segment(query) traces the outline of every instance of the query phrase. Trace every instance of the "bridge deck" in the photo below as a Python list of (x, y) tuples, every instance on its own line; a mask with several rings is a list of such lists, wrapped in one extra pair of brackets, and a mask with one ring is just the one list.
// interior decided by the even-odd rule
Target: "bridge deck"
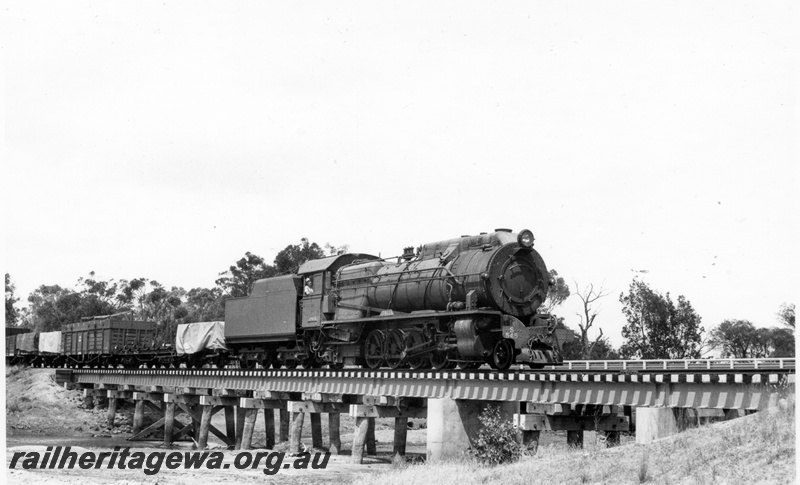
[(130, 385), (144, 390), (155, 386), (178, 389), (195, 388), (236, 390), (429, 398), (444, 398), (481, 401), (502, 401), (632, 406), (637, 407), (672, 407), (757, 410), (770, 406), (783, 395), (794, 391), (794, 363), (792, 358), (791, 369), (783, 362), (784, 367), (773, 370), (751, 368), (745, 371), (731, 369), (725, 373), (724, 369), (652, 372), (640, 373), (628, 371), (554, 371), (503, 373), (488, 371), (422, 371), (300, 370), (151, 370), (81, 369), (60, 372), (71, 372), (70, 380), (81, 384)]

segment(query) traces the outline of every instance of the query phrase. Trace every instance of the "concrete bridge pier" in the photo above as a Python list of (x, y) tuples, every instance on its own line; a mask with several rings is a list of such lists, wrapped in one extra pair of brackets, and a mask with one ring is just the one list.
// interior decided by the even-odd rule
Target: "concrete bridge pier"
[(646, 443), (678, 433), (680, 430), (673, 409), (665, 407), (640, 407), (636, 409), (636, 443)]
[(471, 445), (470, 440), (476, 438), (482, 428), (479, 418), (484, 409), (489, 406), (494, 406), (498, 408), (502, 417), (512, 422), (515, 413), (519, 413), (519, 402), (489, 401), (476, 401), (456, 400), (448, 398), (434, 399), (430, 398), (427, 405), (427, 460), (443, 460), (460, 457)]

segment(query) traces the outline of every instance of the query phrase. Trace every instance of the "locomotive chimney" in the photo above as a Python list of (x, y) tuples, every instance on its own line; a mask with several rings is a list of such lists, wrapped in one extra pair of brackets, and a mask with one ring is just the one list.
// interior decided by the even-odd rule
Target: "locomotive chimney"
[(409, 247), (405, 247), (404, 250), (402, 257), (403, 259), (408, 261), (409, 260), (413, 259), (415, 257), (414, 248), (413, 246)]

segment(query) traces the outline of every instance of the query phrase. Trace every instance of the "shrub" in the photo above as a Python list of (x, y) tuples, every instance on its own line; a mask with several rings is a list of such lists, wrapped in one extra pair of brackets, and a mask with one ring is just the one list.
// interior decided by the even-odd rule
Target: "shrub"
[(493, 406), (489, 406), (484, 409), (479, 418), (482, 426), (477, 438), (473, 439), (469, 451), (480, 463), (492, 466), (504, 463), (517, 461), (523, 453), (523, 446), (517, 442), (517, 432), (510, 420), (503, 419), (498, 408)]

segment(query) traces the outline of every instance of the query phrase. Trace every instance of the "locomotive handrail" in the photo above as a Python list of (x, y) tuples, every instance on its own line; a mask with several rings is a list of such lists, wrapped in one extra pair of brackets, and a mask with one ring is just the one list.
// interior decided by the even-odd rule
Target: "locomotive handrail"
[[(434, 268), (429, 268), (417, 269), (409, 272), (426, 272), (443, 270), (450, 274), (446, 275), (440, 276), (432, 276), (428, 277), (422, 276), (420, 278), (414, 279), (403, 280), (403, 283), (428, 282), (434, 280), (444, 280), (448, 278), (452, 278), (457, 279), (469, 276), (479, 276), (482, 272), (465, 273), (458, 275), (452, 273), (449, 269), (442, 267), (438, 267)], [(370, 278), (377, 277), (379, 282), (360, 285), (357, 284), (345, 287), (348, 289), (356, 289), (369, 288), (379, 286), (387, 286), (397, 284), (397, 282), (387, 281), (389, 282), (382, 282), (380, 281), (383, 277), (389, 275), (374, 275), (363, 278)], [(337, 290), (341, 289), (338, 285), (340, 281), (337, 281)]]

